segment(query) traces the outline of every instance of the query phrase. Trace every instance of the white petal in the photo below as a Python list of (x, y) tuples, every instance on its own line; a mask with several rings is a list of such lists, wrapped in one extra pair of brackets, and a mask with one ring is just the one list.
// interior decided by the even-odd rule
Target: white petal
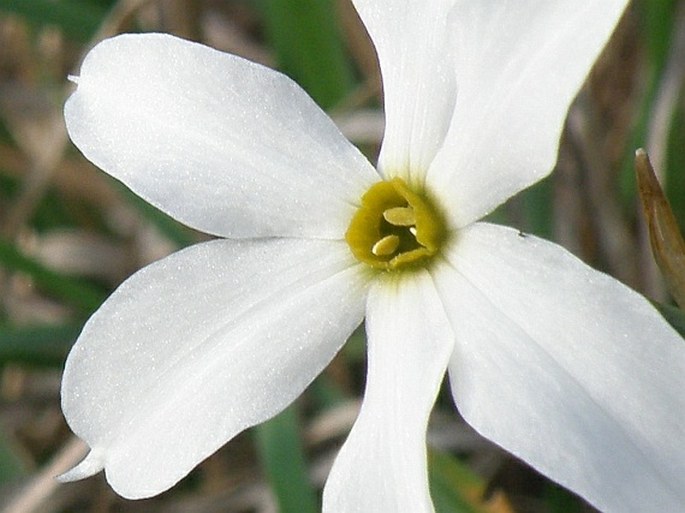
[(421, 184), (430, 164), (443, 141), (453, 113), (456, 96), (453, 47), (450, 40), (451, 32), (447, 14), (454, 0), (385, 0), (354, 0), (355, 5), (376, 47), (382, 72), (386, 118), (386, 127), (379, 163), (379, 167), (385, 176), (399, 176)]
[(130, 187), (133, 191), (187, 225), (211, 233), (232, 237), (283, 236), (309, 236), (323, 238), (342, 238), (360, 195), (379, 177), (365, 158), (342, 136), (332, 122), (296, 84), (283, 75), (246, 60), (165, 34), (122, 35), (102, 42), (88, 54), (82, 66), (77, 89), (64, 107), (69, 136), (89, 160)]
[(626, 4), (626, 0), (514, 0), (482, 1), (460, 0), (451, 13), (456, 42), (457, 103), (446, 141), (429, 171), (427, 181), (431, 189), (443, 199), (454, 226), (463, 226), (478, 219), (517, 192), (547, 175), (556, 161), (559, 138), (568, 108), (613, 29)]
[(429, 274), (422, 272), (402, 279), (377, 282), (370, 291), (367, 307), (368, 367), (366, 390), (359, 417), (335, 461), (324, 490), (324, 513), (364, 513), (371, 512), (394, 513), (428, 513), (433, 511), (428, 489), (425, 438), (428, 418), (442, 381), (453, 345), (453, 335)]
[(575, 491), (604, 512), (683, 512), (685, 496), (685, 343), (645, 299), (607, 275), (594, 271), (558, 246), (531, 236), (520, 237), (514, 230), (478, 223), (461, 232), (459, 242), (447, 257), (449, 263), (434, 276), (457, 338), (449, 369), (453, 393), (460, 412), (477, 430), (555, 480)]
[(152, 496), (172, 486), (200, 462), (237, 433), (276, 414), (296, 398), (329, 361), (363, 317), (367, 280), (359, 265), (352, 263), (348, 248), (342, 242), (275, 239), (256, 241), (215, 241), (194, 246), (146, 267), (124, 283), (88, 322), (67, 360), (62, 389), (62, 407), (72, 430), (92, 447), (95, 455), (74, 478), (105, 467), (108, 481), (119, 494), (132, 499)]

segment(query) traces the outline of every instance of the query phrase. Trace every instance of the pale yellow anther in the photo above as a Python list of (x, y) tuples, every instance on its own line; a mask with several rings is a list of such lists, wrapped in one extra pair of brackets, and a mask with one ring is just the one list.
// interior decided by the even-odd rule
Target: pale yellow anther
[(384, 211), (383, 214), (384, 219), (389, 223), (395, 226), (400, 226), (405, 227), (414, 226), (416, 223), (416, 216), (413, 208), (409, 206), (407, 207), (396, 207), (390, 208)]
[(384, 237), (379, 240), (373, 245), (371, 250), (374, 255), (379, 256), (387, 256), (391, 255), (396, 252), (400, 244), (400, 240), (398, 236), (390, 234)]

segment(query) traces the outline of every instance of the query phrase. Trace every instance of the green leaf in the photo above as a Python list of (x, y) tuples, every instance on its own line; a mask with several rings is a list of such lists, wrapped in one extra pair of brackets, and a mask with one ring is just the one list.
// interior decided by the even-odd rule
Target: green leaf
[(643, 39), (650, 54), (651, 59), (657, 68), (662, 68), (670, 49), (673, 29), (673, 23), (675, 11), (678, 5), (677, 0), (648, 0), (639, 3), (640, 17), (644, 21), (643, 29), (646, 33)]
[(278, 503), (280, 513), (317, 513), (318, 509), (316, 495), (309, 481), (306, 462), (303, 447), (300, 438), (300, 427), (297, 412), (295, 406), (291, 406), (279, 415), (255, 428), (257, 446), (262, 464)]
[(657, 308), (664, 318), (681, 336), (685, 338), (685, 313), (674, 306), (653, 302), (653, 305)]
[(680, 98), (672, 115), (666, 159), (665, 180), (666, 192), (675, 216), (681, 226), (685, 226), (685, 196), (682, 191), (685, 191), (685, 108), (683, 108), (685, 97), (685, 91), (681, 91)]
[(26, 465), (19, 455), (17, 450), (5, 431), (0, 429), (0, 485), (6, 484), (26, 475), (27, 471)]
[(302, 86), (321, 107), (328, 108), (340, 101), (353, 85), (353, 75), (351, 65), (346, 57), (336, 24), (335, 5), (334, 0), (264, 0), (263, 5), (267, 32), (275, 50), (279, 68)]
[(66, 35), (75, 40), (86, 41), (90, 39), (97, 29), (108, 11), (100, 4), (81, 0), (0, 0), (0, 11), (10, 12), (23, 17), (29, 22), (37, 26), (48, 25), (56, 26), (62, 29)]
[(0, 364), (13, 363), (19, 363), (57, 367), (62, 366), (67, 354), (77, 337), (81, 329), (81, 324), (45, 325), (22, 327), (0, 324)]
[(634, 150), (646, 144), (649, 122), (654, 110), (661, 81), (671, 47), (676, 9), (679, 3), (674, 0), (647, 0), (636, 4), (638, 11), (638, 18), (642, 23), (640, 35), (648, 50), (647, 75), (645, 91), (643, 95), (637, 120), (634, 124), (628, 145), (625, 152), (620, 178), (620, 185), (624, 204), (632, 210), (636, 193), (636, 185), (633, 171), (634, 155)]
[(544, 496), (546, 504), (550, 513), (580, 513), (582, 507), (579, 499), (568, 491), (555, 484), (551, 483), (545, 487)]
[(429, 450), (428, 458), (430, 490), (436, 513), (513, 513), (513, 510), (502, 494), (495, 494), (489, 499), (485, 500), (486, 483), (466, 466), (457, 459), (447, 454)]
[(25, 255), (7, 241), (0, 238), (0, 264), (8, 269), (25, 273), (31, 277), (37, 285), (53, 296), (63, 299), (87, 313), (94, 311), (105, 300), (105, 294), (99, 289), (87, 283), (61, 275), (47, 268), (35, 260)]
[(313, 402), (318, 410), (326, 410), (334, 407), (344, 402), (349, 398), (331, 378), (328, 374), (322, 372), (310, 386), (308, 391)]
[(185, 247), (197, 242), (196, 238), (191, 230), (146, 201), (134, 193), (124, 185), (118, 182), (113, 182), (115, 186), (125, 198), (144, 218), (150, 222), (169, 240), (181, 247)]
[(553, 237), (553, 207), (554, 203), (553, 198), (553, 188), (550, 176), (538, 182), (521, 193), (520, 200), (522, 204), (525, 221), (526, 230), (538, 236), (549, 239)]

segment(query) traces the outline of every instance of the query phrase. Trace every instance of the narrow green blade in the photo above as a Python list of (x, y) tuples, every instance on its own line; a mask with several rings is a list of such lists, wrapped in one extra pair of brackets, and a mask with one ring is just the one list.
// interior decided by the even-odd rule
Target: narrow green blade
[(274, 418), (256, 427), (255, 431), (257, 446), (262, 464), (277, 500), (280, 513), (317, 513), (318, 509), (316, 495), (309, 481), (303, 447), (300, 438), (300, 427), (297, 412), (294, 406), (290, 407)]
[(0, 0), (0, 11), (10, 12), (21, 16), (29, 22), (35, 25), (52, 25), (61, 28), (68, 37), (81, 41), (87, 41), (95, 33), (106, 13), (106, 9), (96, 3), (79, 0)]
[(620, 185), (624, 203), (628, 209), (632, 209), (637, 187), (633, 171), (634, 155), (635, 149), (645, 145), (648, 138), (648, 126), (655, 107), (661, 80), (664, 74), (664, 70), (671, 48), (676, 8), (679, 3), (675, 0), (650, 0), (642, 2), (636, 2), (635, 6), (639, 13), (638, 18), (642, 23), (641, 39), (647, 48), (647, 65), (648, 75), (646, 79), (646, 86), (638, 116), (633, 128), (628, 145), (625, 149), (625, 153), (620, 178)]
[(20, 363), (34, 365), (61, 367), (69, 350), (76, 339), (81, 329), (81, 324), (73, 324), (47, 325), (20, 327), (0, 324), (0, 365), (8, 363)]
[(653, 305), (657, 308), (664, 318), (681, 336), (685, 338), (685, 313), (674, 306), (653, 302)]
[(526, 224), (528, 229), (532, 233), (538, 236), (549, 239), (553, 237), (553, 190), (551, 178), (547, 177), (524, 191), (522, 193), (521, 199), (523, 206)]
[(4, 431), (0, 429), (0, 486), (10, 482), (27, 474), (27, 469), (26, 465), (19, 455), (12, 442)]
[(146, 201), (134, 193), (123, 184), (117, 183), (115, 186), (125, 198), (143, 217), (149, 221), (168, 239), (181, 247), (185, 247), (198, 242), (193, 231), (171, 217)]
[(353, 75), (351, 65), (346, 57), (336, 24), (335, 5), (334, 0), (264, 0), (263, 5), (267, 31), (276, 52), (279, 68), (296, 81), (324, 108), (333, 107), (351, 88)]
[(105, 300), (105, 294), (90, 284), (64, 276), (47, 268), (35, 260), (25, 255), (7, 241), (0, 239), (0, 265), (10, 270), (20, 271), (29, 275), (34, 280), (36, 284), (47, 292), (68, 302), (87, 313), (94, 311)]

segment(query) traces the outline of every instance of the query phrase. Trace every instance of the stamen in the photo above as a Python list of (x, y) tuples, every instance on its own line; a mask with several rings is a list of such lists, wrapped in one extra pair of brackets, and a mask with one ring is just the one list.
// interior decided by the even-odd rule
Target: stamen
[(360, 206), (352, 218), (345, 234), (345, 238), (354, 256), (360, 261), (376, 269), (390, 271), (398, 271), (426, 266), (440, 250), (448, 235), (443, 216), (428, 194), (422, 190), (414, 190), (398, 177), (387, 181), (381, 181), (371, 186), (361, 197)]
[(389, 223), (395, 226), (401, 226), (405, 227), (414, 226), (416, 223), (416, 216), (413, 207), (394, 207), (388, 209), (383, 212), (384, 219)]
[(371, 250), (374, 255), (379, 256), (388, 256), (393, 254), (398, 249), (400, 242), (399, 237), (391, 234), (384, 237), (376, 242), (373, 246)]

